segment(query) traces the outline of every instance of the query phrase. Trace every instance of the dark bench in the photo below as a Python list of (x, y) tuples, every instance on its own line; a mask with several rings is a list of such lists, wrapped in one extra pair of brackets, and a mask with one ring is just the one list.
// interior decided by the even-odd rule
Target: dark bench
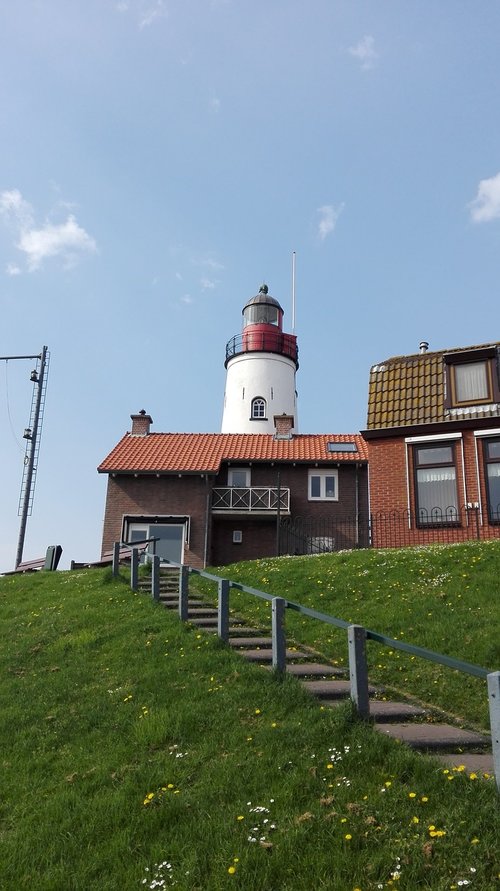
[(62, 552), (62, 547), (59, 545), (55, 546), (49, 546), (44, 557), (23, 561), (19, 563), (15, 570), (3, 574), (8, 575), (19, 573), (33, 572), (42, 570), (53, 571), (57, 569)]

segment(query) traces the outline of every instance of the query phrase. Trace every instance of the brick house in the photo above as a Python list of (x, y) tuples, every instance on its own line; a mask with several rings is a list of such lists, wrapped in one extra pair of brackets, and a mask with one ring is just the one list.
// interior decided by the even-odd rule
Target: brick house
[(368, 483), (366, 442), (360, 434), (293, 434), (293, 417), (285, 414), (275, 417), (275, 433), (246, 433), (188, 434), (151, 432), (152, 418), (143, 411), (132, 416), (132, 431), (126, 433), (97, 469), (108, 476), (108, 482), (101, 553), (109, 552), (114, 541), (132, 541), (151, 536), (159, 537), (155, 552), (177, 562), (184, 562), (198, 568), (285, 553), (313, 553), (368, 544)]
[(372, 367), (370, 372), (367, 429), (362, 433), (368, 444), (370, 475), (370, 501), (372, 544), (376, 546), (398, 546), (463, 540), (470, 538), (496, 538), (500, 536), (500, 424), (499, 343), (493, 343), (463, 348), (429, 352), (427, 343), (422, 343), (418, 354), (391, 358)]

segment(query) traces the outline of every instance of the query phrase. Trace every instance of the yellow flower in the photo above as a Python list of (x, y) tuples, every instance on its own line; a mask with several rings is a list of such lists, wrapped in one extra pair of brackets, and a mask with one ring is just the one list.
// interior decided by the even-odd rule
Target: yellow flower
[(261, 714), (261, 710), (257, 708), (255, 710), (255, 715), (257, 715)]
[(416, 797), (416, 793), (414, 792), (410, 792), (409, 794), (409, 798), (413, 798), (412, 799)]
[(236, 819), (239, 821), (245, 820), (244, 819), (244, 815), (238, 815)]
[(350, 834), (346, 834), (345, 837), (346, 840), (350, 841), (352, 839), (352, 835)]
[(234, 866), (230, 866), (228, 869), (228, 873), (231, 875), (235, 874), (236, 872), (236, 867)]
[(476, 780), (477, 778), (477, 774), (473, 772), (469, 775), (469, 779), (472, 780)]

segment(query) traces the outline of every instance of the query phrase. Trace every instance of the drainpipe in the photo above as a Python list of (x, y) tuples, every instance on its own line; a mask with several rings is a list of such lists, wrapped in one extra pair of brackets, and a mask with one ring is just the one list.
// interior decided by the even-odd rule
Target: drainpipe
[(280, 502), (281, 495), (280, 480), (280, 473), (278, 470), (277, 479), (277, 504), (276, 527), (276, 556), (280, 557), (280, 521), (281, 517)]
[(204, 534), (204, 544), (203, 567), (204, 569), (207, 564), (208, 551), (209, 533), (210, 508), (211, 496), (211, 488), (209, 488), (209, 480), (208, 475), (205, 475), (206, 495), (205, 525)]

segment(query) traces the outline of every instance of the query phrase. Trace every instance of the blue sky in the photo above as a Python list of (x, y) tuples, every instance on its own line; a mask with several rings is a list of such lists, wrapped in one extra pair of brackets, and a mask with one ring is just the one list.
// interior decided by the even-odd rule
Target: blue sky
[[(1, 355), (26, 355), (49, 347), (51, 360), (33, 514), (28, 521), (24, 558), (41, 556), (48, 544), (63, 544), (63, 565), (99, 555), (106, 482), (95, 468), (130, 425), (130, 414), (144, 408), (152, 415), (156, 432), (218, 432), (221, 423), (226, 340), (240, 331), (242, 306), (264, 280), (285, 309), (285, 330), (291, 330), (291, 256), (296, 251), (296, 325), (300, 354), (298, 380), (300, 432), (357, 432), (365, 426), (369, 366), (391, 356), (416, 352), (422, 338), (435, 350), (500, 340), (497, 322), (500, 270), (500, 5), (496, 2), (359, 0), (27, 0), (0, 4), (0, 247)], [(19, 527), (17, 510), (31, 397), (30, 361), (0, 362), (0, 570), (13, 567)]]

